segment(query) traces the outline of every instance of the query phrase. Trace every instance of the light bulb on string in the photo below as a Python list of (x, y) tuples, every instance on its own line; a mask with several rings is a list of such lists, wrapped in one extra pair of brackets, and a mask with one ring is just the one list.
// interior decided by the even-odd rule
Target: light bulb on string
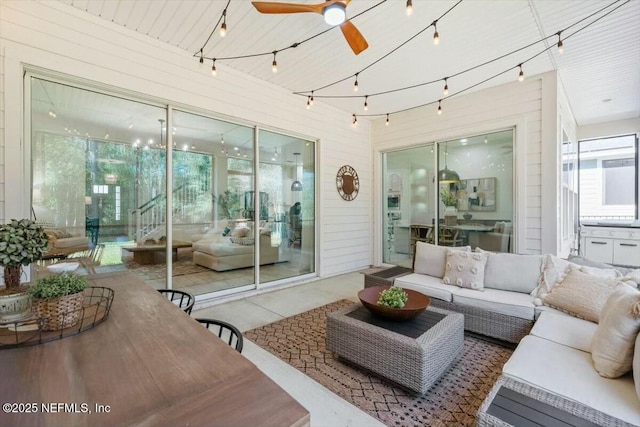
[(438, 106), (437, 113), (438, 115), (442, 115), (441, 100), (438, 101)]
[(558, 37), (558, 41), (557, 46), (559, 54), (562, 54), (564, 50), (563, 42), (561, 37), (561, 33), (560, 31), (557, 33)]
[(368, 104), (367, 99), (368, 101), (368, 95), (366, 96), (365, 97), (363, 109), (365, 112), (368, 111)]
[(390, 122), (389, 121), (389, 113), (388, 115), (387, 113), (386, 118), (385, 126), (389, 126)]
[(277, 60), (276, 62), (276, 57), (277, 51), (273, 51), (273, 55), (272, 70), (273, 73), (277, 73), (278, 69)]
[(227, 32), (226, 17), (227, 10), (225, 9), (224, 8), (223, 15), (223, 21), (220, 28), (220, 32), (219, 33), (221, 37), (225, 37)]
[(356, 73), (355, 76), (354, 88), (354, 92), (357, 92), (359, 88), (358, 83), (358, 73)]
[(434, 45), (438, 45), (439, 43), (439, 34), (437, 30), (437, 20), (433, 22), (434, 30), (433, 41)]
[(204, 63), (203, 50), (204, 49), (200, 49), (200, 56), (199, 60), (200, 64), (203, 64)]
[(310, 101), (310, 105), (313, 105), (314, 101), (314, 91), (311, 91)]
[(408, 16), (412, 15), (413, 11), (412, 4), (412, 0), (407, 0), (406, 5), (406, 12), (407, 16)]
[(216, 76), (217, 72), (217, 69), (215, 64), (216, 60), (215, 57), (212, 61), (212, 65), (211, 72), (212, 76)]
[(307, 100), (306, 107), (308, 109), (312, 108), (311, 107), (311, 98), (309, 95)]
[(447, 83), (448, 78), (445, 78), (444, 81), (445, 81), (445, 85), (443, 91), (444, 96), (448, 96), (449, 92), (448, 81)]
[(353, 113), (353, 118), (352, 125), (353, 127), (357, 127), (358, 124), (356, 115), (354, 114)]
[(518, 65), (520, 70), (518, 78), (518, 81), (521, 82), (523, 81), (525, 77), (524, 74), (522, 67), (522, 64), (520, 64)]

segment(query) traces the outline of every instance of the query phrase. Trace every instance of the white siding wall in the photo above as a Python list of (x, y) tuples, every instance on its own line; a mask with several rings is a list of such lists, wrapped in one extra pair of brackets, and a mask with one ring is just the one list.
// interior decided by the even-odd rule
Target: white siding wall
[[(312, 110), (306, 110), (303, 98), (220, 65), (217, 78), (213, 78), (206, 66), (201, 68), (191, 54), (94, 17), (57, 2), (42, 2), (1, 0), (0, 6), (0, 96), (0, 148), (0, 169), (4, 166), (0, 178), (4, 192), (0, 194), (0, 218), (29, 216), (28, 155), (21, 147), (23, 92), (22, 78), (24, 66), (37, 67), (151, 97), (233, 118), (238, 118), (276, 129), (280, 129), (319, 140), (317, 189), (319, 209), (317, 220), (319, 243), (318, 274), (326, 276), (368, 267), (371, 263), (372, 245), (371, 231), (372, 211), (370, 124), (362, 119), (358, 128), (351, 127), (351, 114), (316, 102)], [(357, 170), (361, 183), (360, 193), (354, 202), (346, 202), (340, 199), (335, 188), (335, 174), (342, 164), (350, 164)]]
[[(557, 170), (556, 129), (556, 97), (557, 77), (555, 71), (541, 75), (529, 77), (523, 82), (517, 82), (442, 101), (443, 114), (439, 117), (436, 113), (437, 106), (430, 106), (391, 116), (389, 127), (385, 126), (384, 119), (374, 122), (373, 133), (373, 148), (376, 171), (376, 183), (380, 182), (381, 162), (381, 152), (415, 145), (430, 141), (441, 141), (508, 128), (515, 127), (515, 191), (517, 199), (515, 208), (517, 253), (556, 253), (558, 239), (550, 233), (543, 233), (543, 217), (553, 217), (555, 222), (556, 211), (555, 204), (543, 207), (543, 195), (553, 201), (557, 199), (557, 181), (551, 180), (558, 172), (553, 172), (547, 177), (548, 171)], [(378, 220), (373, 231), (376, 237), (375, 261), (381, 261), (380, 235), (382, 227)], [(549, 147), (544, 149), (546, 143)]]

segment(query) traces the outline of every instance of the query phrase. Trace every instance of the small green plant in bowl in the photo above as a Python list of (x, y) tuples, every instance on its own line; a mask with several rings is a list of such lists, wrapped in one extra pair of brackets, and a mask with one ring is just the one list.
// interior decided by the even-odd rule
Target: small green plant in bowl
[(403, 308), (406, 303), (408, 299), (408, 295), (402, 288), (395, 286), (391, 286), (391, 287), (380, 292), (377, 304), (383, 306), (393, 308)]

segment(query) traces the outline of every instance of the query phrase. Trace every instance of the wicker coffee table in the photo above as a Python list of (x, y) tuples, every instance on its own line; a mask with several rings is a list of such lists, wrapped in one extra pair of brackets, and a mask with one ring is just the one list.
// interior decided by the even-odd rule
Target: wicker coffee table
[(429, 308), (415, 319), (403, 322), (393, 322), (375, 317), (359, 303), (346, 309), (327, 314), (327, 348), (346, 360), (419, 394), (424, 394), (429, 388), (455, 360), (462, 350), (464, 339), (463, 331), (464, 323), (463, 315), (435, 308)]

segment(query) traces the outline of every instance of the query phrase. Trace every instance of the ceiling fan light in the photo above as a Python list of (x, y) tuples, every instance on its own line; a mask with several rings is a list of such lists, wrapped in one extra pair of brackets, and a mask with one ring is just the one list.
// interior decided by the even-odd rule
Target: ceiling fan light
[(325, 22), (329, 25), (333, 26), (342, 24), (346, 18), (346, 8), (344, 4), (337, 2), (339, 3), (334, 3), (328, 6), (323, 10), (323, 14)]

